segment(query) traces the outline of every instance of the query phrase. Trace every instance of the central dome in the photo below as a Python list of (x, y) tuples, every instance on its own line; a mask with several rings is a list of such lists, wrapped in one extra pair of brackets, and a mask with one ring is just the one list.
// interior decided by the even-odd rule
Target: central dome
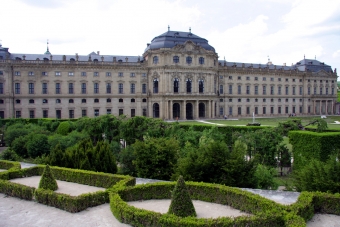
[(167, 32), (160, 35), (154, 38), (145, 50), (145, 52), (150, 49), (168, 48), (172, 48), (178, 44), (183, 44), (187, 41), (189, 40), (207, 50), (214, 51), (216, 50), (213, 47), (208, 44), (208, 40), (205, 39), (193, 34), (194, 33), (188, 32), (168, 31)]

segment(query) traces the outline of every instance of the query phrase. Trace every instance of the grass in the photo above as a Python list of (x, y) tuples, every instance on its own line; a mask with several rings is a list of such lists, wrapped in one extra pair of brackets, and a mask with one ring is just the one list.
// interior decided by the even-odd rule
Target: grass
[(290, 191), (294, 191), (294, 186), (293, 177), (290, 175), (286, 176), (278, 177), (275, 177), (275, 181), (277, 182), (279, 186), (284, 186), (285, 188), (285, 190)]

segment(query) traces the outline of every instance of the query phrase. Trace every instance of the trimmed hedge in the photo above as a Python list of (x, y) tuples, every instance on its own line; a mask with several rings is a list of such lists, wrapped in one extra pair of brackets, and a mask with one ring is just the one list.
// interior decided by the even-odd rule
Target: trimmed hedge
[(140, 185), (133, 187), (125, 187), (121, 184), (117, 184), (110, 194), (110, 207), (113, 214), (119, 221), (130, 224), (134, 226), (262, 226), (306, 226), (305, 221), (297, 215), (286, 211), (286, 206), (281, 205), (257, 195), (235, 188), (220, 185), (203, 183), (187, 182), (186, 185), (191, 198), (195, 200), (199, 200), (232, 206), (245, 212), (253, 214), (253, 216), (242, 216), (234, 218), (227, 217), (212, 219), (207, 219), (188, 217), (182, 218), (169, 214), (162, 214), (137, 208), (127, 204), (126, 201), (157, 199), (169, 199), (172, 191), (176, 183), (157, 183), (146, 185)]
[(4, 160), (0, 160), (0, 169), (4, 169), (8, 170), (13, 169), (21, 169), (21, 164), (18, 162), (8, 161)]
[(8, 180), (0, 180), (0, 192), (13, 197), (17, 197), (21, 199), (30, 200), (32, 201), (35, 188), (20, 184), (7, 181)]
[(328, 132), (320, 133), (305, 131), (290, 131), (288, 135), (289, 141), (293, 147), (294, 165), (294, 169), (299, 169), (304, 166), (309, 160), (314, 159), (322, 161), (326, 161), (329, 157), (331, 155), (338, 149), (340, 149), (340, 132)]

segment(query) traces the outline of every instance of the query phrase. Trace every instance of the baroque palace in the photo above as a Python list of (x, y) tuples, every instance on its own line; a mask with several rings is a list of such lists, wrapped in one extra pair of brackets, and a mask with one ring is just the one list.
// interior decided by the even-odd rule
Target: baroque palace
[(209, 45), (207, 40), (189, 32), (168, 31), (154, 38), (145, 50), (142, 56), (127, 56), (105, 55), (93, 52), (88, 55), (52, 55), (48, 50), (43, 54), (13, 54), (0, 45), (0, 118), (77, 118), (85, 116), (92, 117), (107, 114), (134, 116), (146, 116), (164, 119), (190, 119), (252, 116), (253, 112), (258, 116), (286, 116), (290, 114), (305, 115), (325, 115), (336, 113), (337, 87), (337, 76), (336, 69), (332, 70), (331, 66), (313, 59), (304, 59), (291, 66), (284, 65), (273, 65), (270, 61), (266, 64), (241, 63), (219, 60), (215, 49)]

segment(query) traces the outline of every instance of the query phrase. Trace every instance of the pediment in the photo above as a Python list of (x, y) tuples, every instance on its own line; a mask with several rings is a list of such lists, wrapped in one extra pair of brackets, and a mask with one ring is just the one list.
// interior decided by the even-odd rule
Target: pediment
[(197, 54), (200, 53), (200, 54), (208, 52), (205, 49), (198, 44), (196, 44), (193, 42), (189, 40), (182, 44), (178, 44), (172, 48), (174, 51), (185, 52), (189, 52), (193, 54)]
[(318, 74), (316, 75), (321, 76), (329, 76), (329, 74), (325, 71), (322, 69), (316, 73)]

